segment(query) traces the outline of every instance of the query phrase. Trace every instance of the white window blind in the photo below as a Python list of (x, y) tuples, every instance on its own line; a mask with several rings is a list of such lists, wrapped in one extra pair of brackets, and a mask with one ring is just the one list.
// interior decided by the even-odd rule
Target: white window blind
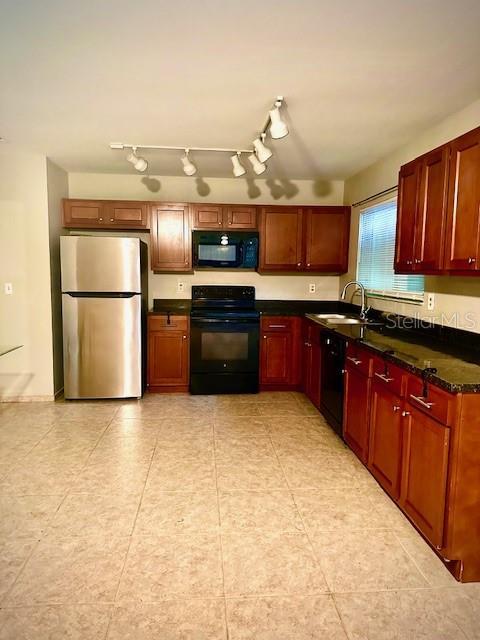
[(395, 274), (393, 269), (395, 248), (396, 222), (396, 211), (397, 203), (396, 199), (370, 206), (361, 211), (360, 216), (357, 279), (362, 282), (371, 295), (405, 300), (422, 301), (424, 290), (424, 277), (420, 275), (403, 275)]

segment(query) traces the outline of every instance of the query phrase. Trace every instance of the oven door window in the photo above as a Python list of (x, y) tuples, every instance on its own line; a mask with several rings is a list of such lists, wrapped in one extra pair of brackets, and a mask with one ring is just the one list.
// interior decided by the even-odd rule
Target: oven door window
[(205, 360), (218, 360), (225, 361), (226, 357), (229, 360), (248, 360), (248, 347), (249, 335), (246, 331), (245, 333), (213, 332), (203, 331), (201, 335), (201, 357)]

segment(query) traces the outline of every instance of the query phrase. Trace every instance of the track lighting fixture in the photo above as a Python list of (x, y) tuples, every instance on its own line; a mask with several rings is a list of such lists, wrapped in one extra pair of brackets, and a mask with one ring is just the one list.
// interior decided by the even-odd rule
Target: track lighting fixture
[(270, 134), (273, 139), (279, 139), (285, 137), (289, 133), (287, 126), (281, 117), (280, 112), (280, 108), (283, 104), (283, 100), (277, 99), (274, 105), (274, 110), (269, 111), (270, 123)]
[(246, 171), (245, 167), (241, 164), (240, 159), (241, 152), (237, 152), (236, 154), (231, 156), (231, 160), (233, 165), (233, 174), (235, 177), (239, 177), (243, 176), (246, 172)]
[(248, 158), (252, 165), (254, 171), (256, 175), (260, 175), (265, 172), (266, 168), (266, 165), (259, 161), (257, 157), (253, 152), (252, 154), (248, 156)]
[(267, 160), (272, 156), (272, 151), (264, 145), (263, 141), (265, 137), (265, 134), (262, 134), (261, 138), (256, 138), (253, 142), (254, 149), (257, 157), (260, 162), (263, 163)]
[(132, 151), (127, 157), (127, 161), (131, 163), (137, 171), (141, 172), (145, 171), (148, 165), (147, 161), (142, 157), (137, 155), (136, 150), (137, 152), (137, 147), (132, 147)]
[(280, 110), (284, 103), (284, 96), (277, 96), (272, 108), (268, 113), (265, 124), (253, 142), (253, 149), (242, 149), (203, 147), (192, 147), (157, 145), (138, 145), (119, 143), (110, 143), (110, 149), (130, 149), (131, 151), (127, 157), (128, 162), (132, 164), (137, 171), (142, 172), (147, 169), (148, 163), (143, 157), (137, 155), (137, 148), (156, 150), (184, 151), (185, 155), (181, 159), (184, 173), (188, 176), (196, 175), (197, 168), (188, 156), (190, 151), (230, 153), (230, 157), (233, 167), (233, 176), (238, 177), (245, 175), (246, 171), (240, 160), (241, 153), (248, 154), (248, 158), (256, 175), (262, 175), (266, 169), (265, 162), (273, 155), (271, 150), (264, 145), (268, 130), (273, 139), (279, 139), (285, 137), (288, 133), (288, 129), (280, 114)]
[(185, 149), (185, 156), (181, 157), (181, 161), (183, 165), (183, 169), (184, 173), (188, 176), (191, 176), (195, 174), (197, 170), (196, 166), (190, 161), (189, 156), (189, 149)]

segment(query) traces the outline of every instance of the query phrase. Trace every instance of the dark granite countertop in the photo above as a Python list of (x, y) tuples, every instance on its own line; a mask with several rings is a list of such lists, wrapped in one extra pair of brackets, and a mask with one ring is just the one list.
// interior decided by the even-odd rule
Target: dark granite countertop
[(412, 331), (384, 326), (338, 325), (331, 325), (315, 319), (325, 329), (333, 332), (344, 337), (348, 340), (356, 341), (394, 363), (453, 393), (461, 392), (466, 393), (480, 393), (480, 361), (478, 353), (472, 349), (467, 351), (464, 346), (454, 344), (447, 344), (425, 335), (419, 335)]
[(169, 314), (176, 315), (189, 315), (191, 310), (191, 299), (153, 299), (153, 309), (148, 313), (155, 315), (165, 315)]

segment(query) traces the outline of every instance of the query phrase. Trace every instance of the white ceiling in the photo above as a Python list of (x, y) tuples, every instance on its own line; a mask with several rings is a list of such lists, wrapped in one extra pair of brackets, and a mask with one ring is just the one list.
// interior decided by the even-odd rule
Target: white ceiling
[[(2, 3), (0, 23), (0, 135), (9, 141), (45, 153), (68, 171), (134, 173), (121, 151), (109, 150), (109, 142), (200, 146), (249, 147), (277, 93), (285, 95), (291, 136), (271, 143), (275, 153), (265, 177), (312, 178), (345, 178), (390, 152), (439, 120), (480, 96), (480, 0), (196, 0), (76, 0), (9, 0)], [(182, 175), (177, 152), (145, 153), (153, 175)], [(196, 155), (197, 166), (203, 176), (231, 176), (229, 158)]]

